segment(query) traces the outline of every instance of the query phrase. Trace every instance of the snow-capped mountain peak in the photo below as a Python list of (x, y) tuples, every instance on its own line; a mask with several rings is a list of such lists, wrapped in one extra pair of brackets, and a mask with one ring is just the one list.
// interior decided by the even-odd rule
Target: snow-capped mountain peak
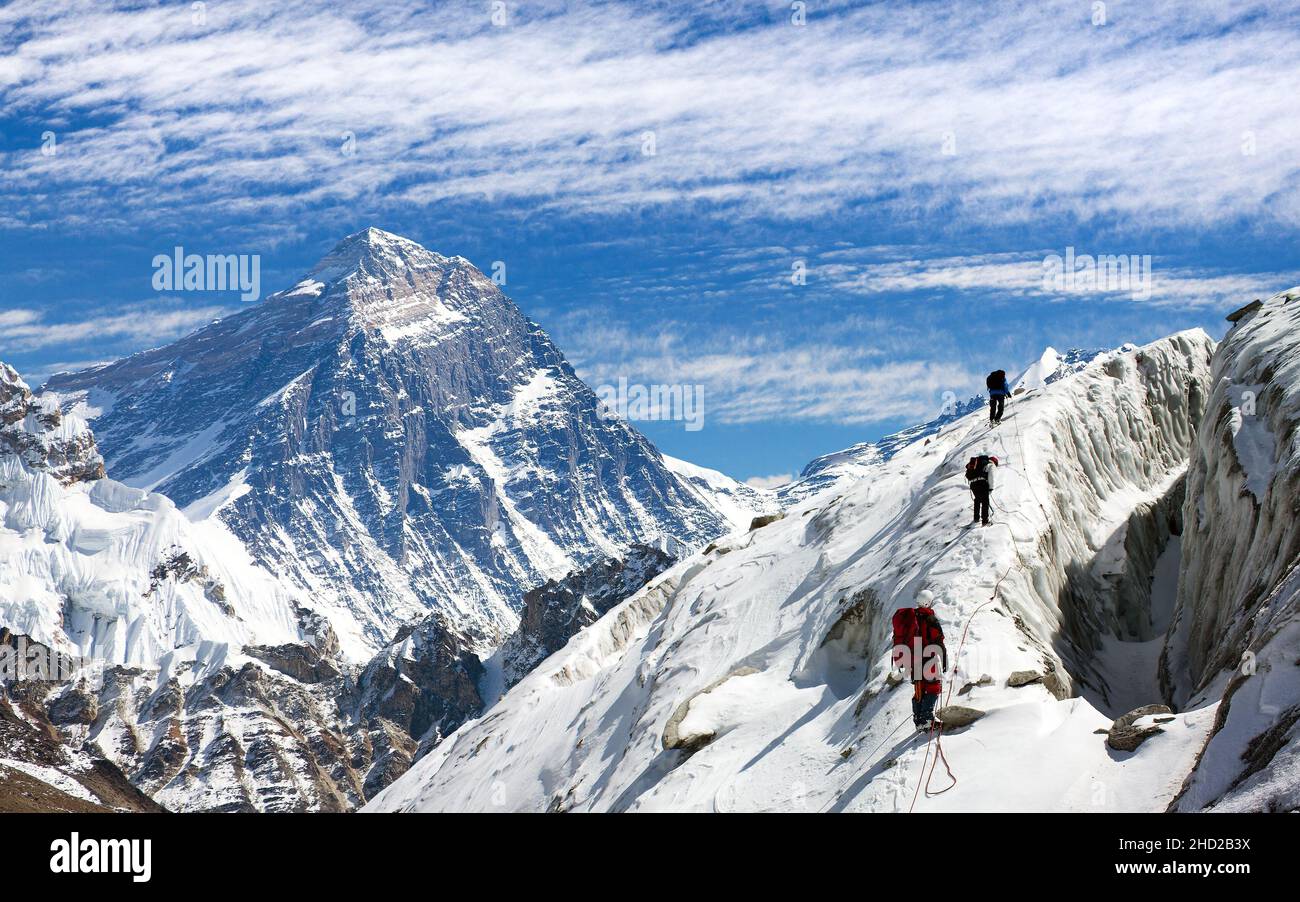
[(538, 326), (528, 320), (494, 282), (462, 258), (441, 255), (380, 229), (367, 229), (343, 239), (295, 286), (175, 343), (88, 372), (56, 376), (48, 387), (71, 394), (94, 423), (111, 477), (165, 494), (197, 519), (219, 518), (266, 566), (318, 601), (350, 657), (364, 660), (403, 626), (439, 609), (468, 633), (490, 638), (513, 629), (520, 591), (640, 543), (680, 549), (701, 546), (733, 525), (711, 495), (673, 472), (650, 443), (624, 422), (600, 417), (598, 400)]
[[(1041, 388), (1080, 371), (1105, 351), (1098, 349), (1071, 349), (1062, 353), (1049, 345), (1038, 360), (1025, 369), (1013, 384), (1012, 392), (1029, 391)], [(1135, 346), (1128, 343), (1115, 350), (1125, 352), (1133, 350)]]
[(449, 259), (410, 240), (371, 226), (344, 238), (307, 273), (307, 278), (328, 285), (343, 282), (359, 283), (369, 280), (385, 281), (411, 270), (429, 270), (447, 266)]

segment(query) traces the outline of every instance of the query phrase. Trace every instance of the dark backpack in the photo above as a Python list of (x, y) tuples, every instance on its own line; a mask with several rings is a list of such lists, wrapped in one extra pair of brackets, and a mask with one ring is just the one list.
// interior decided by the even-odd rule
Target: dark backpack
[(971, 458), (966, 467), (966, 478), (970, 483), (978, 480), (987, 481), (988, 477), (988, 468), (990, 461), (990, 457), (981, 454), (980, 456)]
[(1006, 381), (1006, 374), (1004, 370), (995, 370), (986, 377), (986, 386), (989, 391), (1000, 390), (1004, 388)]

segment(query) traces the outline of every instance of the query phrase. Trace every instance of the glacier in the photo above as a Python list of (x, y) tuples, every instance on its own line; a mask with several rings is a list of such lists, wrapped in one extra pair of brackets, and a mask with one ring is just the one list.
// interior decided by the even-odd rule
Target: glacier
[(1183, 555), (1173, 623), (1161, 675), (1173, 700), (1192, 707), (1220, 699), (1211, 737), (1173, 808), (1184, 811), (1294, 811), (1300, 808), (1300, 289), (1294, 288), (1268, 298), (1231, 328), (1216, 353), (1207, 407), (1190, 460)]

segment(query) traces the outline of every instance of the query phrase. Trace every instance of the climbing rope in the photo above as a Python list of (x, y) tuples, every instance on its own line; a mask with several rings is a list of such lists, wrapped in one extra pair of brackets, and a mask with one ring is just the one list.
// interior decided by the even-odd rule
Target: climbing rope
[[(897, 732), (903, 725), (911, 720), (911, 716), (909, 715), (897, 723), (891, 730), (865, 757), (869, 759), (885, 745)], [(824, 805), (819, 809), (818, 813), (824, 813), (842, 798), (844, 790), (841, 789)]]
[[(925, 775), (924, 785), (927, 797), (943, 794), (955, 787), (958, 781), (943, 750), (941, 741), (944, 725), (941, 720), (936, 731), (932, 720), (925, 752), (909, 812), (913, 811), (922, 786), (921, 775)], [(998, 580), (990, 597), (970, 613), (966, 621), (954, 660), (959, 660), (966, 641), (973, 618), (980, 610), (997, 600), (1000, 587), (1014, 565), (1010, 564)], [(950, 785), (940, 790), (932, 790), (931, 785), (939, 760), (943, 761), (947, 774), (951, 781)], [(947, 694), (943, 701), (944, 708), (949, 704), (955, 684), (956, 667), (949, 678)], [(930, 763), (930, 747), (932, 741), (935, 748), (934, 762)], [(926, 763), (930, 764), (930, 771), (926, 775)]]
[[(927, 797), (943, 794), (954, 788), (958, 781), (942, 748), (943, 721), (939, 721), (937, 731), (932, 723), (914, 794), (908, 810), (912, 814), (923, 784)], [(974, 617), (980, 610), (997, 600), (1001, 586), (1016, 564), (1010, 563), (995, 584), (993, 591), (988, 600), (976, 607), (967, 618), (953, 662), (959, 661)], [(932, 790), (931, 785), (938, 763), (942, 760), (951, 783), (940, 790)], [(1021, 467), (1010, 467), (1021, 475), (1039, 507), (1046, 518), (1047, 512), (1032, 483)], [(1023, 568), (1028, 569), (1009, 524), (999, 520), (996, 525), (1004, 525), (1011, 535), (1012, 547), (1018, 561)], [(946, 694), (943, 699), (943, 707), (949, 706), (955, 685), (956, 667), (954, 666)], [(1016, 423), (1014, 430), (1022, 462), (1025, 458), (1023, 442)], [(1001, 513), (1008, 514), (990, 498), (990, 502)], [(1000, 434), (998, 439), (1005, 453), (1007, 446)], [(930, 744), (934, 744), (935, 754), (931, 763)], [(926, 773), (927, 763), (930, 769)]]

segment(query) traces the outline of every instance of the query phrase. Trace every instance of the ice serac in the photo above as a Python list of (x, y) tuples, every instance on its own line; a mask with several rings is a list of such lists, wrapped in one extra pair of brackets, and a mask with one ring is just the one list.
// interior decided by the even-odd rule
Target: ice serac
[(651, 443), (623, 421), (602, 416), (597, 399), (538, 326), (526, 319), (495, 283), (461, 257), (446, 257), (382, 230), (367, 229), (343, 240), (297, 284), (177, 342), (94, 370), (53, 378), (49, 387), (78, 397), (77, 411), (92, 419), (112, 477), (166, 494), (196, 519), (215, 517), (239, 537), (261, 564), (307, 593), (332, 621), (345, 654), (364, 662), (402, 627), (435, 610), (462, 630), (500, 638), (514, 626), (519, 591), (642, 542), (678, 551), (699, 546), (731, 527), (711, 498), (671, 472)]
[(243, 547), (226, 533), (192, 524), (167, 498), (104, 478), (94, 435), (75, 415), (59, 415), (57, 398), (33, 399), (22, 382), (5, 376), (14, 372), (0, 364), (0, 392), (8, 391), (5, 410), (27, 409), (22, 417), (7, 416), (0, 441), (0, 626), (68, 654), (91, 657), (108, 664), (151, 665), (175, 648), (199, 642), (238, 644), (260, 641), (295, 641), (298, 637), (291, 597), (269, 574), (255, 567)]
[(1212, 736), (1175, 807), (1179, 810), (1246, 811), (1295, 811), (1300, 809), (1300, 291), (1299, 287), (1272, 297), (1233, 326), (1216, 352), (1206, 415), (1200, 428), (1190, 464), (1182, 564), (1175, 619), (1166, 646), (1163, 676), (1172, 701), (1192, 707), (1222, 697)]
[[(804, 477), (829, 476), (769, 525), (729, 537), (681, 561), (582, 631), (507, 692), (486, 716), (461, 728), (370, 803), (367, 810), (708, 811), (1162, 810), (1176, 794), (1215, 718), (1212, 704), (1132, 724), (1148, 736), (1133, 752), (1115, 752), (1105, 742), (1115, 719), (1161, 699), (1157, 672), (1171, 549), (1176, 549), (1180, 489), (1208, 389), (1211, 338), (1195, 330), (1147, 345), (1102, 354), (1013, 398), (1002, 426), (990, 430), (983, 410), (969, 408), (882, 448), (864, 449), (821, 463)], [(926, 743), (910, 737), (910, 691), (889, 677), (889, 616), (930, 588), (957, 666), (944, 701), (985, 714), (945, 733), (942, 746), (960, 784), (950, 789), (943, 769), (922, 772)], [(973, 529), (963, 464), (981, 451), (1000, 457), (994, 524)]]

